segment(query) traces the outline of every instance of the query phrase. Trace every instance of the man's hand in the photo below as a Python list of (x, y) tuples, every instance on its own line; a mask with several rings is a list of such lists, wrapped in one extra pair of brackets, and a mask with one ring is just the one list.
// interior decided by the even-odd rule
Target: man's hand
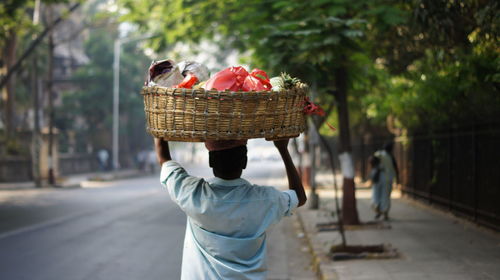
[(154, 138), (154, 144), (158, 161), (160, 165), (161, 166), (164, 162), (172, 160), (169, 149), (168, 141), (158, 138)]
[(288, 151), (288, 147), (289, 139), (285, 139), (279, 140), (274, 141), (274, 145), (276, 146), (282, 158), (285, 165), (289, 185), (289, 189), (293, 190), (296, 192), (299, 202), (298, 206), (304, 205), (307, 199), (302, 183), (291, 157)]
[(288, 145), (289, 141), (289, 139), (280, 139), (282, 140), (278, 140), (274, 141), (274, 144), (276, 148), (280, 151), (285, 150), (287, 150)]

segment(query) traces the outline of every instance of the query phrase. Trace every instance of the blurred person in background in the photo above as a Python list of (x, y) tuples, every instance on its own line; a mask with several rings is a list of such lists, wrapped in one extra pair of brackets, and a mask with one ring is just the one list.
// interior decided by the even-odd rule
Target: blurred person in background
[(382, 209), (387, 206), (382, 204), (385, 198), (381, 197), (386, 194), (383, 190), (386, 186), (384, 173), (382, 170), (379, 158), (375, 156), (371, 156), (369, 160), (371, 168), (369, 177), (372, 190), (372, 207), (376, 214), (374, 219), (378, 219), (383, 214)]
[(379, 209), (384, 218), (384, 220), (388, 220), (389, 218), (388, 214), (390, 209), (390, 201), (392, 189), (393, 181), (395, 178), (397, 182), (398, 180), (399, 174), (397, 165), (394, 157), (392, 153), (393, 149), (393, 143), (386, 143), (383, 149), (375, 152), (374, 156), (380, 159), (380, 167), (383, 174), (384, 180), (380, 180), (383, 185), (381, 189)]
[(157, 156), (155, 151), (151, 150), (152, 151), (147, 151), (147, 152), (145, 160), (145, 170), (151, 172), (149, 173), (153, 174), (156, 172), (157, 164)]
[(108, 170), (108, 166), (109, 154), (107, 150), (105, 149), (100, 149), (97, 153), (98, 163), (99, 161), (99, 166), (101, 171), (105, 171)]

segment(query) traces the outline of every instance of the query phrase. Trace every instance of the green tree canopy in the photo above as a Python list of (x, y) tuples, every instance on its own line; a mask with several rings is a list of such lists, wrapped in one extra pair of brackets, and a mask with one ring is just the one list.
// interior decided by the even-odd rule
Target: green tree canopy
[[(92, 29), (85, 44), (85, 52), (89, 57), (90, 63), (79, 68), (72, 78), (79, 89), (63, 93), (63, 105), (56, 114), (56, 126), (64, 131), (76, 131), (78, 135), (78, 150), (85, 150), (87, 143), (91, 143), (96, 148), (111, 148), (112, 109), (113, 95), (113, 47), (114, 39), (118, 37), (117, 25), (106, 25), (100, 28)], [(120, 62), (120, 145), (123, 155), (128, 152), (132, 153), (150, 146), (150, 137), (145, 133), (144, 124), (144, 113), (142, 97), (140, 91), (143, 84), (147, 67), (151, 60), (145, 55), (137, 42), (122, 45), (122, 52)]]

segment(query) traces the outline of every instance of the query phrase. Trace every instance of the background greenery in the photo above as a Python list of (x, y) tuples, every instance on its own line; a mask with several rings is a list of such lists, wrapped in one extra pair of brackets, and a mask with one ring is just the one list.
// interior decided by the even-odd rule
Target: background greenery
[[(87, 18), (85, 51), (90, 60), (89, 64), (82, 67), (74, 74), (75, 89), (62, 94), (63, 105), (57, 108), (56, 125), (63, 135), (72, 130), (78, 135), (78, 151), (85, 151), (87, 143), (92, 143), (95, 148), (110, 148), (113, 40), (118, 37), (118, 25), (125, 23), (130, 27), (126, 35), (131, 37), (146, 34), (159, 35), (145, 42), (124, 45), (120, 73), (121, 77), (120, 134), (124, 150), (132, 153), (149, 145), (148, 135), (144, 133), (144, 120), (142, 102), (139, 92), (147, 66), (152, 59), (161, 59), (170, 54), (188, 59), (197, 52), (204, 52), (198, 45), (202, 42), (219, 45), (220, 55), (215, 58), (220, 60), (234, 49), (240, 53), (241, 63), (266, 70), (273, 77), (284, 70), (306, 81), (317, 94), (317, 101), (326, 108), (336, 104), (327, 119), (337, 127), (338, 91), (345, 91), (349, 110), (350, 127), (354, 136), (370, 134), (379, 136), (412, 134), (447, 127), (459, 127), (475, 123), (499, 122), (500, 112), (499, 5), (497, 1), (481, 0), (456, 1), (452, 0), (314, 0), (308, 1), (288, 0), (238, 1), (234, 0), (116, 0), (117, 8), (103, 12), (97, 8), (98, 4), (110, 4), (106, 1), (88, 2), (83, 11)], [(34, 1), (5, 1), (0, 4), (0, 47), (4, 48), (12, 34), (16, 34), (20, 49), (24, 49), (43, 26), (31, 23)], [(31, 108), (30, 88), (21, 81), (29, 79), (29, 60), (18, 75), (16, 86), (16, 114), (22, 116)], [(174, 48), (180, 43), (192, 48), (184, 52)], [(321, 132), (326, 135), (336, 134), (323, 125)], [(41, 1), (45, 6), (68, 1)], [(40, 71), (46, 71), (46, 65), (41, 54)], [(43, 55), (46, 46), (45, 42), (36, 51)], [(2, 65), (7, 57), (2, 56)]]
[[(252, 53), (245, 61), (253, 67), (260, 67), (274, 74), (287, 71), (316, 86), (322, 104), (331, 102), (330, 91), (338, 88), (336, 72), (340, 67), (345, 69), (349, 104), (352, 127), (359, 133), (369, 132), (383, 134), (388, 124), (405, 132), (475, 122), (489, 122), (498, 120), (500, 108), (499, 81), (500, 66), (498, 42), (499, 34), (499, 5), (497, 1), (414, 0), (410, 1), (365, 0), (353, 1), (342, 0), (282, 1), (182, 1), (178, 0), (160, 1), (144, 1), (120, 0), (121, 5), (127, 12), (122, 19), (136, 23), (141, 30), (158, 32), (163, 35), (152, 42), (150, 46), (159, 51), (178, 41), (197, 43), (202, 38), (224, 37), (218, 43)], [(336, 115), (331, 113), (330, 122), (336, 123)], [(324, 127), (322, 133), (332, 133)]]

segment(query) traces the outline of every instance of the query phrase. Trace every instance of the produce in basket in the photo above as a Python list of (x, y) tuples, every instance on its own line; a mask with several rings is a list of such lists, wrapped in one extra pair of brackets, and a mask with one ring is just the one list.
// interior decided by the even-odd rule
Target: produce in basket
[(221, 91), (228, 90), (232, 91), (236, 91), (240, 90), (246, 77), (248, 76), (248, 73), (243, 67), (240, 66), (236, 67), (230, 67), (223, 70), (217, 73), (210, 78), (205, 84), (203, 88), (209, 90), (215, 89)]
[(174, 61), (166, 59), (168, 60), (157, 61), (153, 61), (149, 69), (149, 77), (147, 83), (148, 86), (153, 86), (155, 85), (167, 87), (171, 87), (176, 85), (182, 82), (184, 78), (179, 68)]
[(272, 89), (273, 91), (277, 91), (286, 90), (298, 87), (300, 87), (301, 82), (299, 78), (292, 77), (287, 73), (283, 72), (279, 75), (281, 76), (271, 78), (270, 83), (272, 85)]
[(185, 77), (183, 81), (179, 84), (173, 87), (174, 88), (185, 88), (190, 89), (194, 86), (193, 85), (197, 83), (198, 79), (194, 74), (188, 73)]
[[(187, 141), (208, 142), (210, 148), (219, 149), (219, 140), (242, 141), (253, 138), (265, 138), (269, 140), (295, 137), (305, 130), (305, 116), (314, 114), (323, 115), (321, 108), (308, 100), (307, 96), (308, 90), (307, 86), (299, 80), (283, 73), (278, 77), (269, 80), (267, 73), (259, 69), (254, 69), (250, 74), (242, 67), (230, 67), (215, 74), (206, 81), (198, 82), (198, 77), (182, 63), (176, 65), (169, 61), (163, 68), (153, 69), (152, 73), (161, 75), (167, 73), (177, 67), (184, 76), (184, 80), (175, 85), (168, 87), (157, 86), (153, 84), (143, 88), (142, 94), (144, 99), (147, 129), (153, 136), (167, 139), (171, 141)], [(214, 140), (217, 145), (210, 145)]]
[(159, 86), (177, 88), (191, 88), (199, 81), (205, 80), (209, 78), (209, 71), (207, 67), (200, 63), (192, 61), (183, 61), (177, 64), (172, 60), (167, 59), (159, 61), (153, 61), (149, 69), (148, 75), (148, 79), (145, 84), (147, 86)]
[(204, 65), (200, 63), (192, 61), (182, 61), (178, 63), (178, 66), (183, 76), (186, 77), (190, 74), (195, 76), (198, 80), (199, 81), (204, 81), (209, 79), (209, 72), (208, 68)]
[(258, 91), (266, 91), (271, 90), (272, 86), (270, 83), (267, 73), (265, 71), (258, 69), (253, 69), (251, 73), (246, 77), (244, 82), (242, 86), (242, 90), (245, 91), (249, 91), (253, 90)]
[(253, 69), (251, 73), (248, 73), (243, 67), (239, 66), (235, 67), (234, 66), (223, 70), (217, 73), (208, 80), (205, 84), (203, 88), (207, 90), (215, 89), (221, 91), (227, 90), (234, 91), (264, 91), (271, 90), (272, 87), (269, 81), (268, 75), (265, 71), (258, 69)]

